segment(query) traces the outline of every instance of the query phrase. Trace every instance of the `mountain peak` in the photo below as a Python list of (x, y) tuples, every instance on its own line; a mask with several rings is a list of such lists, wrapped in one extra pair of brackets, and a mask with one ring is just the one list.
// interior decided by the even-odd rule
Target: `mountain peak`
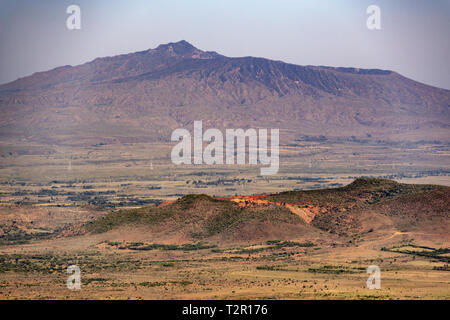
[(165, 44), (160, 44), (157, 48), (148, 50), (151, 54), (158, 53), (167, 56), (177, 57), (199, 59), (210, 59), (219, 55), (214, 52), (206, 52), (199, 49), (194, 46), (185, 40), (181, 40), (177, 42), (172, 42)]
[(181, 53), (190, 51), (194, 50), (198, 50), (198, 49), (188, 42), (184, 40), (180, 40), (182, 41), (175, 42), (171, 42), (166, 44), (162, 44), (158, 46), (155, 50), (172, 50), (176, 52), (177, 53)]
[(149, 52), (156, 52), (166, 54), (173, 56), (189, 56), (189, 55), (197, 53), (198, 54), (203, 52), (195, 47), (191, 44), (184, 40), (180, 40), (182, 41), (175, 42), (171, 42), (166, 44), (162, 44), (157, 47), (154, 49), (150, 49)]

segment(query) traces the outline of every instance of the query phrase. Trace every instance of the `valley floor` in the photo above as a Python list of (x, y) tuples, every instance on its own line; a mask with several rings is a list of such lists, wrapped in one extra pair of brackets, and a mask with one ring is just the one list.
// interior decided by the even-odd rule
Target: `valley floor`
[[(433, 248), (448, 247), (449, 241), (432, 243), (419, 235), (398, 232), (382, 240), (364, 242), (356, 244), (284, 241), (270, 241), (255, 245), (216, 246), (200, 245), (196, 248), (172, 245), (154, 248), (143, 243), (117, 243), (103, 240), (102, 235), (93, 235), (40, 241), (22, 245), (0, 247), (0, 299), (7, 299), (450, 299), (450, 275), (448, 267), (448, 253), (425, 256), (419, 254), (424, 251), (432, 252), (423, 243)], [(68, 265), (78, 265), (81, 270), (81, 290), (69, 290), (66, 286)], [(381, 270), (381, 290), (370, 290), (365, 286), (369, 275), (366, 270), (369, 265), (378, 265)], [(422, 247), (415, 245), (415, 241), (422, 243)], [(392, 249), (381, 251), (383, 247)]]

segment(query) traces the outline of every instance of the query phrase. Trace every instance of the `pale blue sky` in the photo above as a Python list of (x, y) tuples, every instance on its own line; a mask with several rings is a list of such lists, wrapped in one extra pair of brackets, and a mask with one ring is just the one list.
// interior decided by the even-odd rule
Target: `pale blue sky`
[[(444, 88), (450, 89), (450, 0), (332, 0), (150, 0), (0, 0), (0, 83), (8, 82), (37, 71), (42, 71), (63, 65), (77, 65), (99, 57), (145, 50), (161, 44), (184, 39), (200, 49), (215, 51), (228, 56), (258, 56), (303, 65), (322, 65), (390, 69), (418, 81)], [(66, 29), (65, 22), (67, 18), (66, 9), (71, 3), (81, 6), (82, 29), (73, 31)], [(380, 5), (382, 30), (372, 32), (366, 28), (366, 8), (372, 4)]]

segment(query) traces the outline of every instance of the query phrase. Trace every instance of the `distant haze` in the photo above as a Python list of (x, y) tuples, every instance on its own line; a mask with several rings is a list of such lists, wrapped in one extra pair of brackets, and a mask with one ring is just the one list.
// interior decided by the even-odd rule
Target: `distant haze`
[[(60, 1), (2, 0), (0, 6), (0, 83), (5, 83), (27, 75), (65, 65), (77, 65), (101, 57), (145, 50), (163, 43), (185, 39), (200, 49), (215, 51), (228, 56), (258, 56), (303, 65), (321, 65), (387, 69), (392, 70), (417, 81), (443, 88), (450, 89), (450, 36), (450, 0), (402, 0), (294, 1), (238, 0), (216, 1), (172, 1), (80, 0)], [(67, 30), (66, 25), (66, 7), (74, 3), (81, 7), (81, 30)], [(366, 8), (373, 3), (381, 8), (381, 30), (369, 31), (366, 26)]]

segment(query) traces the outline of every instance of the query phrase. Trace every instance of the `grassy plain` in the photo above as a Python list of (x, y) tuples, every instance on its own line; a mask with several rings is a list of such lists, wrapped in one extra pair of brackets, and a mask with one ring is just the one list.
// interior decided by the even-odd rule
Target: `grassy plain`
[[(129, 250), (124, 243), (111, 245), (97, 236), (86, 239), (57, 240), (18, 247), (2, 248), (0, 259), (0, 298), (5, 299), (450, 299), (450, 275), (447, 263), (426, 257), (381, 250), (374, 243), (356, 246), (316, 244), (312, 247), (292, 246), (282, 247), (270, 246), (265, 243), (259, 245), (205, 248), (196, 250), (170, 249)], [(66, 286), (66, 268), (73, 263), (81, 267), (82, 290), (69, 290)], [(381, 268), (381, 290), (369, 290), (366, 286), (367, 275), (366, 268), (374, 264)], [(411, 235), (401, 234), (390, 240), (401, 240), (406, 244), (410, 243)]]
[[(228, 196), (273, 193), (289, 190), (308, 190), (342, 186), (361, 176), (388, 177), (400, 182), (449, 185), (449, 147), (437, 144), (391, 144), (378, 142), (336, 141), (325, 144), (319, 141), (302, 141), (297, 144), (281, 146), (280, 172), (275, 176), (263, 177), (259, 175), (259, 166), (176, 166), (171, 164), (169, 156), (171, 148), (166, 143), (75, 146), (62, 145), (47, 146), (3, 142), (0, 147), (1, 166), (0, 171), (0, 234), (5, 242), (0, 245), (0, 299), (7, 299), (450, 299), (448, 252), (424, 255), (423, 251), (449, 247), (449, 236), (436, 236), (416, 230), (393, 228), (381, 229), (360, 239), (356, 236), (344, 237), (331, 233), (325, 236), (313, 233), (291, 239), (295, 243), (312, 243), (312, 246), (276, 245), (286, 239), (274, 238), (259, 241), (190, 243), (194, 249), (181, 240), (172, 242), (143, 239), (150, 230), (124, 229), (98, 234), (78, 235), (72, 228), (112, 212), (174, 200), (186, 194), (199, 193), (224, 197)], [(66, 289), (67, 267), (73, 263), (81, 267), (82, 287), (78, 292)], [(382, 286), (380, 290), (366, 289), (366, 268), (373, 263), (381, 268)], [(384, 220), (377, 216), (376, 224)]]

